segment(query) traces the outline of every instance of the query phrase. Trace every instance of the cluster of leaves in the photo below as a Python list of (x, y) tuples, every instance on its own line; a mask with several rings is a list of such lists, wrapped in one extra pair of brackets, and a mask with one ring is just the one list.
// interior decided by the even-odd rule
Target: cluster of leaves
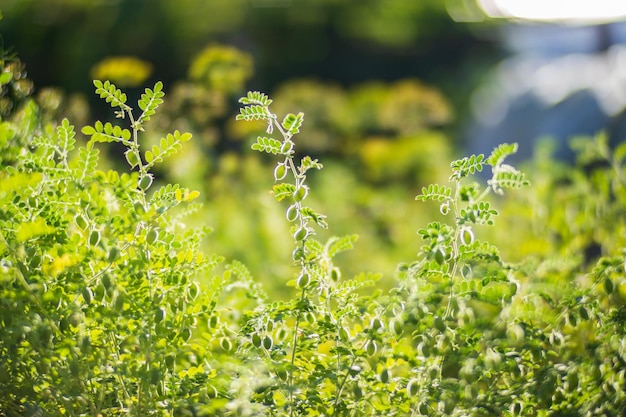
[[(0, 415), (169, 415), (198, 403), (207, 405), (219, 385), (210, 364), (211, 341), (224, 332), (215, 308), (227, 278), (220, 276), (203, 281), (210, 287), (205, 292), (194, 278), (207, 275), (222, 259), (200, 251), (201, 240), (208, 230), (184, 231), (177, 226), (184, 212), (174, 210), (198, 197), (198, 193), (171, 183), (152, 191), (153, 179), (150, 168), (176, 151), (191, 135), (175, 132), (144, 153), (138, 136), (163, 99), (161, 83), (145, 91), (138, 103), (142, 113), (136, 117), (126, 99), (126, 95), (109, 82), (94, 81), (96, 92), (115, 109), (119, 118), (130, 120), (130, 130), (110, 123), (97, 122), (81, 130), (90, 140), (80, 147), (74, 126), (64, 119), (55, 129), (46, 125), (41, 135), (31, 137), (19, 150), (14, 165), (3, 164), (0, 179), (0, 325)], [(126, 157), (133, 173), (99, 170), (98, 142), (119, 142), (127, 148)], [(20, 127), (10, 120), (3, 120), (2, 141), (9, 142)], [(201, 323), (207, 330), (196, 331)]]
[[(0, 131), (3, 154), (0, 193), (0, 415), (163, 415), (310, 416), (409, 415), (476, 416), (622, 415), (626, 409), (626, 311), (626, 292), (623, 207), (626, 203), (623, 162), (626, 146), (611, 152), (602, 137), (583, 145), (580, 168), (553, 182), (533, 184), (556, 204), (571, 204), (564, 215), (533, 213), (531, 230), (546, 225), (560, 258), (533, 256), (508, 264), (495, 245), (475, 237), (489, 230), (499, 216), (495, 200), (506, 191), (530, 185), (525, 174), (504, 161), (518, 149), (516, 144), (502, 144), (489, 155), (474, 155), (451, 162), (449, 183), (426, 185), (415, 199), (438, 204), (442, 218), (416, 231), (422, 242), (415, 260), (398, 264), (395, 285), (388, 292), (375, 288), (378, 275), (365, 272), (348, 278), (336, 264), (336, 255), (355, 246), (356, 235), (317, 240), (319, 230), (330, 227), (326, 217), (312, 207), (310, 174), (324, 166), (309, 156), (295, 157), (305, 114), (278, 115), (271, 110), (272, 100), (261, 92), (249, 92), (236, 119), (264, 123), (267, 130), (254, 141), (252, 149), (275, 158), (272, 192), (291, 228), (291, 277), (284, 278), (293, 295), (282, 302), (267, 298), (244, 265), (234, 260), (219, 274), (213, 272), (223, 258), (203, 253), (202, 239), (208, 230), (185, 230), (182, 217), (197, 208), (192, 202), (200, 194), (176, 184), (155, 185), (153, 168), (180, 150), (192, 135), (177, 131), (149, 144), (139, 138), (164, 98), (162, 83), (146, 89), (138, 101), (139, 115), (128, 103), (127, 95), (110, 82), (95, 81), (96, 92), (128, 125), (98, 121), (80, 130), (88, 141), (83, 145), (68, 119), (55, 126), (39, 123), (34, 112), (3, 120)], [(121, 144), (131, 173), (100, 170), (99, 143)], [(602, 257), (576, 257), (576, 252), (589, 246), (596, 247)], [(489, 168), (492, 175), (484, 182), (479, 175)]]

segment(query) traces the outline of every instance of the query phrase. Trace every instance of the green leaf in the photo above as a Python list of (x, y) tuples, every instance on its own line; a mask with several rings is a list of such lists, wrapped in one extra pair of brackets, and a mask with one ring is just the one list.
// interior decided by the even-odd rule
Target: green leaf
[(500, 166), (507, 157), (517, 152), (518, 148), (518, 143), (507, 144), (509, 143), (504, 143), (495, 148), (485, 162), (490, 166), (495, 167)]
[(304, 114), (301, 112), (296, 115), (290, 113), (286, 115), (281, 125), (286, 131), (292, 135), (299, 133), (299, 129), (303, 122)]
[(267, 119), (271, 117), (271, 115), (265, 106), (258, 105), (250, 105), (239, 109), (241, 113), (236, 116), (236, 120), (243, 120), (250, 121), (254, 120)]
[(263, 93), (255, 91), (248, 92), (246, 97), (239, 98), (239, 102), (245, 105), (256, 104), (267, 107), (272, 103), (272, 100), (268, 98), (268, 96)]
[(126, 94), (124, 93), (108, 80), (104, 82), (98, 80), (94, 80), (93, 83), (96, 88), (96, 94), (97, 94), (113, 107), (117, 107), (130, 112), (131, 108), (125, 104), (127, 100)]
[(329, 239), (326, 245), (326, 252), (331, 259), (338, 253), (344, 251), (353, 249), (354, 243), (358, 239), (358, 235), (354, 234), (341, 237), (333, 237)]
[(478, 155), (472, 155), (452, 162), (451, 166), (453, 173), (450, 178), (450, 181), (458, 181), (463, 178), (467, 176), (476, 172), (481, 172), (483, 168), (484, 163), (483, 161), (484, 157), (483, 153)]
[(303, 216), (307, 217), (312, 220), (320, 227), (325, 229), (329, 226), (328, 225), (326, 221), (326, 217), (327, 216), (316, 213), (315, 211), (308, 207), (301, 207), (300, 212)]
[(158, 81), (152, 90), (146, 87), (145, 91), (138, 102), (139, 107), (142, 111), (142, 113), (136, 122), (139, 124), (149, 121), (151, 116), (155, 114), (156, 110), (163, 102), (163, 98), (165, 94), (162, 90), (163, 86), (162, 82)]
[(422, 194), (415, 197), (416, 200), (420, 200), (424, 201), (431, 200), (438, 201), (451, 200), (451, 195), (452, 189), (446, 186), (435, 184), (431, 184), (427, 187), (422, 187)]
[(282, 183), (273, 185), (273, 193), (277, 201), (281, 201), (286, 198), (292, 196), (296, 189), (296, 188), (293, 184), (285, 183)]
[(256, 143), (252, 144), (251, 149), (261, 152), (271, 153), (275, 155), (280, 153), (282, 144), (279, 140), (272, 138), (258, 136)]

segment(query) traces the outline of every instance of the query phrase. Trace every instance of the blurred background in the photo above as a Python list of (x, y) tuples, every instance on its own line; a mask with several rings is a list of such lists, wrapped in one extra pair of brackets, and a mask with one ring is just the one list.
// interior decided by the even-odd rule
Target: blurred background
[[(413, 259), (421, 244), (414, 232), (438, 215), (438, 209), (412, 200), (425, 184), (447, 180), (449, 161), (466, 153), (488, 153), (500, 142), (520, 142), (520, 159), (532, 159), (537, 143), (551, 137), (556, 158), (572, 160), (567, 139), (606, 131), (612, 144), (626, 138), (626, 2), (611, 0), (247, 0), (6, 0), (1, 3), (0, 38), (4, 69), (19, 75), (0, 99), (0, 115), (7, 117), (22, 97), (33, 97), (50, 118), (68, 117), (78, 127), (96, 120), (112, 119), (112, 111), (93, 94), (92, 79), (108, 79), (127, 92), (132, 102), (158, 79), (165, 83), (166, 102), (143, 138), (148, 143), (175, 129), (192, 132), (195, 139), (173, 160), (166, 162), (158, 171), (160, 181), (176, 182), (202, 191), (205, 205), (189, 218), (214, 229), (206, 249), (244, 261), (257, 276), (279, 289), (292, 272), (289, 267), (292, 242), (282, 207), (271, 195), (273, 159), (249, 152), (249, 146), (264, 126), (234, 122), (238, 98), (251, 88), (271, 95), (276, 113), (305, 111), (305, 125), (297, 140), (297, 150), (320, 159), (326, 169), (312, 175), (311, 206), (329, 217), (330, 231), (319, 236), (358, 234), (357, 250), (339, 259), (347, 275), (369, 270), (392, 277), (396, 263)], [(109, 166), (125, 170), (115, 148), (107, 148)]]

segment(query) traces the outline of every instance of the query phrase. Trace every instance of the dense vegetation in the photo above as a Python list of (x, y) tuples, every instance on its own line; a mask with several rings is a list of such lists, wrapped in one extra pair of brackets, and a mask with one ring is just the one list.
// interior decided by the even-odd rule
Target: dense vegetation
[[(548, 144), (538, 149), (536, 159), (521, 171), (507, 163), (518, 145), (505, 143), (490, 153), (454, 159), (448, 142), (436, 129), (448, 116), (446, 101), (435, 91), (415, 80), (364, 86), (349, 92), (328, 85), (288, 84), (272, 98), (254, 90), (241, 98), (238, 120), (222, 128), (256, 151), (223, 148), (219, 156), (201, 152), (216, 145), (209, 126), (214, 114), (225, 114), (225, 101), (246, 80), (246, 57), (227, 47), (201, 53), (194, 71), (165, 97), (166, 86), (159, 82), (132, 98), (109, 81), (94, 81), (95, 92), (116, 117), (79, 126), (57, 114), (67, 102), (52, 92), (32, 98), (31, 87), (17, 58), (4, 56), (0, 82), (0, 226), (0, 415), (54, 416), (177, 415), (359, 416), (363, 415), (528, 416), (614, 416), (626, 413), (626, 322), (624, 145), (610, 150), (603, 135), (572, 141), (579, 157), (575, 167), (551, 160)], [(227, 73), (214, 62), (236, 62)]]

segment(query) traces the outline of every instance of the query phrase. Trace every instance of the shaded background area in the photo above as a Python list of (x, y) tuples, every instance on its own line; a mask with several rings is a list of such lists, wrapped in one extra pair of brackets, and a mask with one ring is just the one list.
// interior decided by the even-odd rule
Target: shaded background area
[(132, 55), (153, 64), (152, 78), (163, 80), (166, 86), (186, 76), (190, 62), (207, 44), (220, 43), (235, 46), (253, 54), (256, 70), (248, 86), (270, 92), (281, 82), (294, 78), (309, 77), (337, 82), (345, 87), (369, 80), (391, 81), (412, 76), (436, 86), (460, 108), (466, 104), (468, 96), (484, 68), (494, 63), (502, 56), (496, 39), (481, 35), (485, 25), (457, 23), (449, 16), (445, 1), (368, 0), (359, 2), (340, 0), (183, 0), (174, 2), (167, 0), (108, 0), (92, 1), (70, 0), (7, 0), (2, 7), (4, 18), (0, 23), (5, 48), (13, 48), (27, 65), (28, 73), (37, 86), (58, 86), (69, 92), (90, 93), (91, 69), (96, 63), (111, 55)]

